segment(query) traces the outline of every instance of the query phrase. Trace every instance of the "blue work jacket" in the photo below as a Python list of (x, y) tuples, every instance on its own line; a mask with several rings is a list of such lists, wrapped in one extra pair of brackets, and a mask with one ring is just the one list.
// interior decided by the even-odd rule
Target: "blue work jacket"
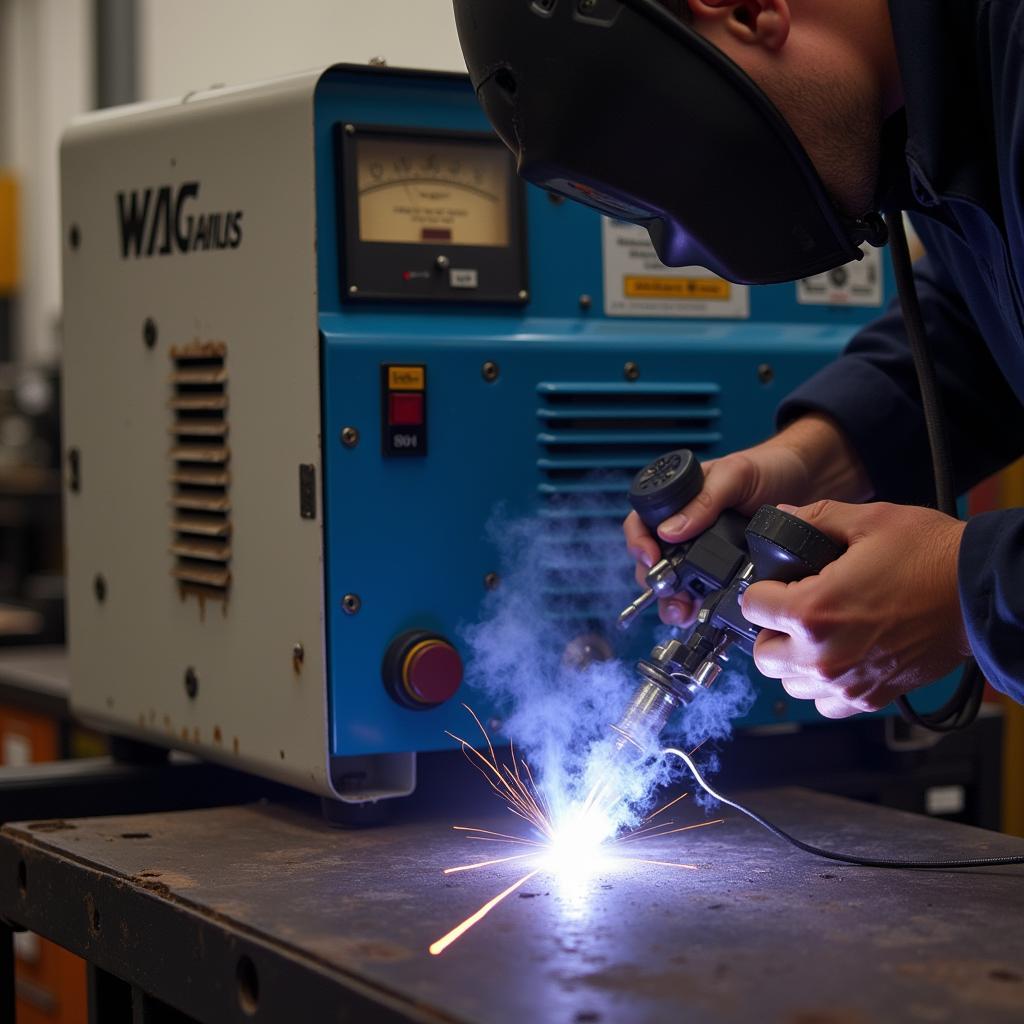
[[(914, 270), (941, 387), (956, 483), (960, 493), (1024, 454), (1024, 3), (1014, 0), (892, 0), (892, 18), (904, 89), (905, 110), (887, 124), (882, 173), (889, 199), (906, 208), (928, 252)], [(836, 419), (862, 457), (878, 499), (920, 505), (934, 504), (935, 493), (921, 401), (902, 319), (896, 307), (858, 334), (841, 357), (787, 398), (778, 412), (781, 425), (812, 409)], [(959, 559), (959, 590), (970, 645), (985, 675), (994, 686), (1024, 704), (1024, 508), (977, 515), (966, 526)]]

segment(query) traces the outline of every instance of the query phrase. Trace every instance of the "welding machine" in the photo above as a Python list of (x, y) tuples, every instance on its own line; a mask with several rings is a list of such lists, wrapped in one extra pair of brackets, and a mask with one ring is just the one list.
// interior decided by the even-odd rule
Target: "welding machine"
[[(892, 280), (879, 250), (821, 277), (758, 288), (730, 283), (704, 269), (663, 267), (645, 231), (524, 184), (462, 75), (339, 66), (251, 87), (218, 89), (87, 116), (69, 130), (62, 146), (65, 359), (64, 420), (72, 704), (79, 717), (113, 733), (190, 751), (329, 797), (356, 802), (406, 794), (415, 786), (415, 753), (453, 747), (444, 732), (464, 726), (463, 700), (486, 720), (498, 712), (464, 682), (459, 626), (474, 619), (486, 590), (501, 585), (498, 551), (486, 528), (495, 508), (553, 517), (584, 496), (582, 516), (620, 522), (633, 474), (667, 450), (686, 448), (704, 459), (754, 443), (769, 433), (778, 399), (834, 356), (889, 297)], [(748, 722), (794, 721), (815, 714), (767, 687)]]

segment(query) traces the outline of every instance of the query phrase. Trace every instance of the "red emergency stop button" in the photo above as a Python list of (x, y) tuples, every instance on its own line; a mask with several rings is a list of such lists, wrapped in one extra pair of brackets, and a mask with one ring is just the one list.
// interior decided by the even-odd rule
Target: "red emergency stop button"
[(408, 694), (419, 703), (431, 706), (437, 706), (452, 697), (458, 689), (462, 680), (463, 668), (460, 654), (448, 642), (436, 638), (422, 641), (407, 655), (403, 667), (403, 685)]
[(389, 646), (383, 661), (382, 674), (385, 685), (393, 698), (408, 708), (427, 710), (446, 702), (459, 690), (463, 676), (463, 665), (460, 655), (453, 645), (442, 636), (424, 631), (410, 631), (395, 638)]

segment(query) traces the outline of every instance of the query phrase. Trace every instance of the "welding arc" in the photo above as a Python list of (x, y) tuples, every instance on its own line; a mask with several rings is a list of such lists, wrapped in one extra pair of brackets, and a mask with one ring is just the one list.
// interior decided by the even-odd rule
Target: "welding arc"
[(661, 751), (661, 755), (673, 755), (683, 761), (698, 784), (714, 799), (735, 809), (750, 818), (778, 838), (787, 842), (806, 853), (829, 860), (864, 867), (899, 869), (944, 869), (989, 867), (1024, 864), (1024, 855), (1004, 857), (925, 861), (863, 857), (831, 851), (806, 843), (789, 834), (747, 807), (723, 796), (717, 792), (705, 780), (691, 758), (683, 752), (674, 748), (667, 748)]

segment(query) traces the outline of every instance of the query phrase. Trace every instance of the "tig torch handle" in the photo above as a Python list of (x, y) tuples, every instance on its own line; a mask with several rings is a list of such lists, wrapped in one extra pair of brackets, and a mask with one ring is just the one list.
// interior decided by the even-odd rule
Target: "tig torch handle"
[(846, 552), (846, 547), (836, 542), (816, 528), (797, 517), (770, 505), (763, 505), (746, 527), (746, 539), (751, 561), (754, 566), (756, 579), (791, 583), (819, 573)]

